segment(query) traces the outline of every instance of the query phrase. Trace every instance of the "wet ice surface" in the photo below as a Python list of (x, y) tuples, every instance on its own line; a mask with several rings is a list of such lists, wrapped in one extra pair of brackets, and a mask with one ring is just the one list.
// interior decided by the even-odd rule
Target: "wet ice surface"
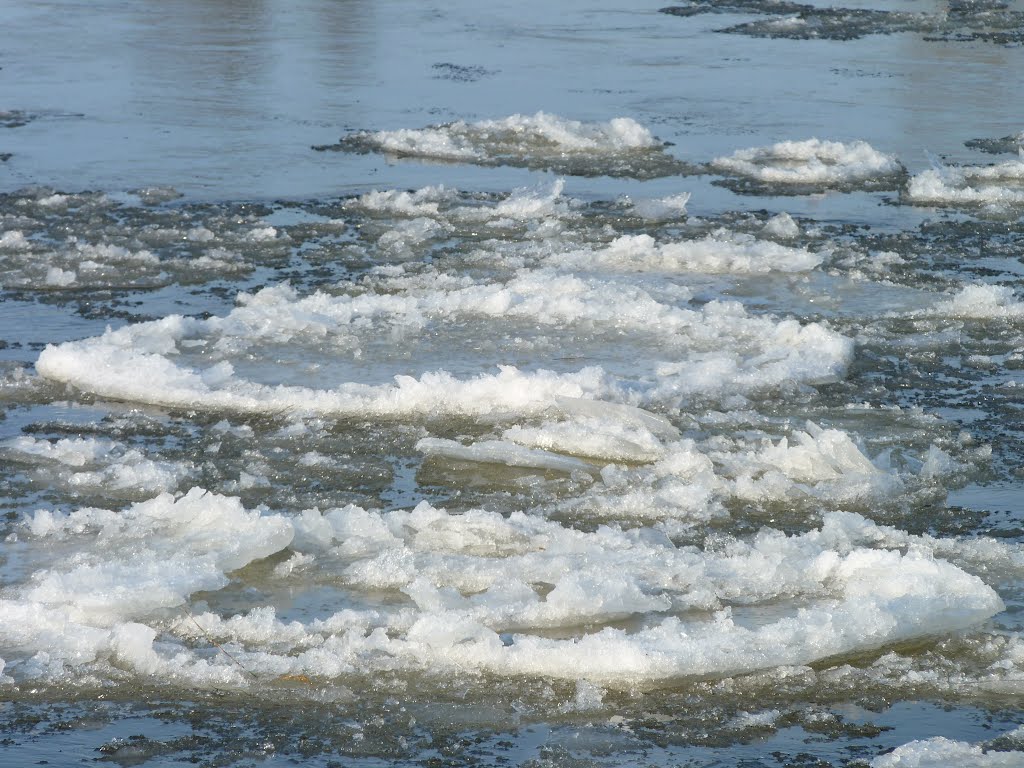
[[(7, 758), (22, 763), (73, 755), (123, 764), (481, 764), (905, 765), (1020, 765), (1024, 519), (1019, 391), (1024, 363), (1019, 161), (981, 153), (1006, 149), (1020, 130), (1003, 113), (1019, 83), (986, 84), (1021, 54), (974, 32), (1013, 23), (1010, 7), (957, 7), (970, 34), (874, 35), (900, 13), (930, 19), (942, 9), (912, 7), (831, 17), (841, 40), (761, 39), (714, 32), (722, 18), (596, 7), (449, 9), (308, 3), (244, 14), (219, 5), (153, 24), (143, 11), (107, 2), (104, 28), (142, 37), (103, 55), (146, 51), (132, 69), (154, 92), (73, 89), (63, 50), (32, 71), (32, 50), (17, 47), (0, 73), (11, 85), (0, 141), (12, 150), (0, 198), (1, 547), (0, 692)], [(178, 35), (222, 78), (180, 59), (149, 69)], [(30, 4), (8, 19), (24, 31), (49, 4)], [(101, 135), (106, 121), (129, 137), (114, 153)], [(760, 14), (762, 5), (717, 6), (717, 11)], [(909, 83), (941, 78), (941, 95)]]

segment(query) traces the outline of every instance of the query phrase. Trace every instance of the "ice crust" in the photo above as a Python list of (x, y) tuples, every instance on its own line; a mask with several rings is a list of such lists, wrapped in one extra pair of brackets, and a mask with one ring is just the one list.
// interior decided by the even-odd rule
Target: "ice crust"
[(845, 143), (812, 139), (800, 141), (785, 141), (768, 146), (739, 150), (731, 155), (714, 159), (710, 165), (717, 171), (752, 179), (769, 184), (844, 186), (890, 177), (902, 173), (902, 167), (895, 157), (879, 152), (863, 141)]

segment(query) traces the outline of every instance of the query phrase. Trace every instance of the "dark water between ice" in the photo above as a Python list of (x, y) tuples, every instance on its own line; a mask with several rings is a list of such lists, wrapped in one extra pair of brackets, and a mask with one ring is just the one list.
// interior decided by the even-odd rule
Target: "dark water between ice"
[(331, 2), (0, 2), (0, 605), (0, 764), (231, 765), (628, 765), (757, 766), (1024, 765), (1024, 465), (1021, 388), (1024, 384), (1024, 123), (1024, 7), (1018, 2), (852, 4), (847, 10), (741, 0), (663, 4)]

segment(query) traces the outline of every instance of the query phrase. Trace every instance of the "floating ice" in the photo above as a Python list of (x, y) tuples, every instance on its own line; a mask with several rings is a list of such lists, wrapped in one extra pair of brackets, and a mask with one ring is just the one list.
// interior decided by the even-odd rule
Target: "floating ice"
[(49, 286), (60, 287), (68, 287), (76, 282), (77, 276), (74, 271), (64, 270), (58, 267), (50, 267), (46, 273), (45, 284)]
[(660, 244), (647, 234), (621, 236), (602, 249), (572, 252), (553, 256), (548, 260), (562, 266), (583, 269), (598, 267), (624, 270), (677, 272), (734, 273), (799, 272), (811, 270), (820, 265), (825, 254), (811, 252), (802, 248), (794, 248), (721, 229), (701, 239)]
[[(254, 646), (244, 659), (256, 669), (331, 677), (355, 668), (475, 672), (583, 679), (613, 687), (647, 684), (693, 675), (726, 675), (784, 664), (798, 664), (970, 626), (1002, 609), (998, 596), (980, 581), (947, 563), (920, 554), (855, 548), (830, 549), (820, 531), (793, 537), (766, 530), (749, 542), (733, 540), (712, 551), (673, 547), (667, 539), (602, 527), (589, 534), (515, 512), (510, 518), (477, 510), (453, 515), (423, 504), (411, 512), (371, 513), (354, 506), (296, 520), (298, 546), (332, 549), (355, 561), (345, 571), (349, 584), (377, 589), (402, 589), (414, 602), (417, 612), (355, 621), (339, 616), (342, 630), (326, 633), (324, 623), (308, 627), (306, 634), (263, 615), (238, 624), (239, 637), (269, 635), (271, 641), (311, 649), (286, 658)], [(691, 609), (719, 609), (724, 601), (738, 607), (693, 620), (670, 615), (632, 632), (610, 628), (565, 639), (546, 638), (528, 631)], [(758, 618), (740, 605), (772, 604), (796, 597), (805, 605), (779, 618)], [(499, 631), (517, 630), (503, 641)]]
[[(102, 396), (173, 407), (270, 412), (294, 410), (388, 416), (430, 413), (536, 412), (559, 396), (624, 399), (620, 379), (595, 366), (560, 375), (549, 371), (521, 372), (507, 365), (498, 374), (459, 379), (445, 372), (427, 371), (416, 377), (396, 375), (391, 383), (344, 383), (327, 388), (263, 384), (236, 374), (234, 360), (257, 344), (308, 344), (319, 350), (340, 340), (348, 345), (392, 327), (414, 335), (438, 322), (478, 320), (493, 329), (493, 320), (521, 321), (541, 327), (622, 330), (664, 337), (665, 353), (676, 357), (658, 365), (656, 381), (633, 381), (634, 398), (673, 399), (696, 393), (751, 392), (792, 383), (815, 383), (840, 377), (851, 356), (851, 341), (820, 325), (749, 316), (738, 304), (711, 302), (697, 310), (661, 303), (639, 288), (542, 271), (523, 271), (507, 282), (485, 283), (431, 273), (382, 281), (382, 291), (338, 296), (318, 292), (301, 299), (285, 285), (240, 298), (242, 305), (226, 316), (202, 320), (175, 316), (109, 331), (98, 337), (45, 348), (37, 362), (37, 371), (46, 378), (69, 383)], [(190, 366), (180, 358), (191, 349), (205, 354), (206, 366)]]
[(427, 438), (417, 442), (417, 450), (430, 454), (461, 460), (501, 463), (506, 465), (573, 472), (596, 473), (595, 465), (569, 457), (578, 456), (608, 463), (615, 461), (646, 463), (661, 458), (666, 452), (665, 438), (679, 438), (678, 430), (668, 422), (644, 410), (624, 405), (593, 400), (563, 398), (556, 399), (558, 409), (569, 417), (561, 420), (548, 420), (538, 425), (516, 425), (502, 432), (502, 440), (479, 441), (466, 446), (455, 441)]
[[(245, 645), (231, 655), (256, 677), (294, 674), (323, 677), (388, 670), (508, 674), (588, 680), (610, 688), (652, 684), (687, 676), (724, 675), (813, 661), (969, 627), (1003, 608), (998, 596), (980, 580), (912, 545), (907, 553), (862, 546), (905, 547), (906, 542), (857, 516), (828, 515), (822, 529), (793, 537), (765, 529), (748, 541), (720, 536), (712, 548), (677, 547), (655, 530), (599, 526), (589, 533), (520, 512), (507, 517), (478, 509), (455, 514), (422, 503), (410, 511), (377, 512), (353, 506), (286, 517), (246, 511), (237, 500), (193, 490), (177, 501), (167, 494), (120, 512), (88, 508), (65, 514), (41, 510), (25, 520), (25, 545), (37, 549), (38, 569), (28, 582), (8, 588), (0, 605), (0, 638), (8, 668), (16, 677), (62, 674), (64, 669), (107, 664), (195, 684), (244, 685), (244, 675), (226, 658), (205, 659), (173, 638), (215, 637)], [(291, 545), (298, 565), (318, 559), (354, 589), (399, 590), (409, 599), (404, 606), (386, 610), (345, 609), (320, 620), (281, 622), (269, 606), (229, 619), (206, 612), (193, 619), (173, 613), (195, 591), (213, 592), (227, 585), (226, 573)], [(52, 565), (46, 547), (71, 544), (77, 553), (69, 562)], [(589, 635), (578, 628), (628, 619), (639, 622), (633, 630), (605, 627)], [(562, 640), (545, 636), (539, 630), (562, 627)], [(275, 569), (275, 578), (290, 578), (295, 568)]]
[(350, 204), (375, 213), (418, 217), (423, 216), (438, 216), (441, 202), (447, 203), (457, 199), (457, 193), (442, 186), (432, 186), (413, 191), (397, 190), (373, 190), (354, 199)]
[(617, 118), (605, 123), (583, 123), (540, 112), (532, 116), (515, 115), (499, 120), (487, 120), (474, 123), (459, 121), (442, 126), (417, 130), (383, 131), (365, 134), (365, 140), (383, 150), (403, 154), (450, 159), (477, 159), (485, 156), (487, 148), (497, 146), (526, 147), (533, 145), (556, 147), (563, 152), (610, 152), (658, 147), (660, 143), (642, 126), (629, 118)]
[(839, 40), (854, 40), (868, 35), (913, 32), (923, 34), (925, 40), (978, 40), (1003, 45), (1015, 45), (1024, 40), (1024, 15), (1009, 3), (995, 2), (974, 2), (952, 3), (940, 13), (837, 7), (823, 7), (786, 0), (691, 0), (685, 5), (662, 8), (663, 13), (686, 17), (704, 13), (727, 13), (762, 14), (769, 17), (734, 25), (717, 31), (759, 37), (807, 40), (816, 39)]
[(806, 494), (835, 501), (850, 501), (858, 499), (876, 499), (901, 488), (899, 477), (874, 464), (844, 431), (823, 428), (809, 422), (805, 431), (795, 431), (791, 438), (783, 438), (775, 444), (769, 441), (757, 448), (710, 454), (734, 479), (734, 493), (741, 498), (765, 501), (786, 498), (796, 494)]
[(416, 449), (426, 454), (455, 460), (503, 464), (508, 466), (533, 468), (566, 472), (596, 472), (595, 467), (586, 462), (541, 449), (524, 447), (513, 442), (495, 440), (477, 442), (467, 445), (451, 440), (436, 438), (424, 438), (417, 442)]
[(243, 239), (246, 242), (256, 243), (274, 240), (278, 238), (278, 233), (277, 229), (271, 226), (255, 227), (244, 234)]
[(21, 231), (15, 230), (11, 230), (0, 233), (0, 250), (5, 250), (16, 251), (25, 250), (30, 247), (30, 243)]
[(122, 288), (126, 286), (147, 287), (167, 282), (172, 274), (187, 282), (194, 282), (198, 274), (205, 272), (220, 273), (236, 273), (249, 269), (238, 254), (216, 246), (210, 248), (199, 256), (175, 258), (162, 261), (150, 249), (132, 249), (108, 243), (85, 243), (71, 238), (58, 247), (43, 254), (27, 240), (11, 245), (16, 257), (7, 259), (2, 266), (4, 283), (8, 286), (31, 287), (39, 286), (88, 288), (97, 286)]
[(630, 428), (653, 434), (661, 438), (679, 438), (680, 432), (669, 420), (662, 416), (643, 409), (627, 405), (596, 401), (559, 397), (557, 401), (557, 409), (567, 415), (591, 421), (601, 421), (613, 428)]
[(141, 264), (154, 265), (159, 263), (159, 259), (150, 251), (145, 249), (134, 251), (121, 246), (102, 243), (98, 244), (81, 243), (73, 240), (69, 244), (79, 260), (116, 265), (137, 263)]
[(631, 118), (619, 117), (606, 122), (586, 123), (539, 112), (531, 116), (516, 114), (505, 118), (468, 123), (461, 121), (419, 129), (357, 132), (346, 137), (335, 147), (317, 147), (317, 149), (344, 149), (383, 152), (400, 156), (494, 165), (518, 165), (553, 169), (570, 174), (597, 175), (604, 174), (642, 177), (662, 176), (684, 171), (688, 168), (664, 153), (664, 145), (644, 127)]
[(858, 514), (850, 512), (836, 512), (825, 515), (820, 539), (824, 545), (841, 550), (846, 550), (859, 546), (877, 546), (889, 548), (907, 548), (949, 561), (966, 571), (997, 580), (1019, 578), (1024, 572), (1024, 546), (987, 537), (965, 538), (940, 538), (928, 535), (913, 535), (890, 526), (879, 525)]
[(782, 715), (781, 711), (773, 709), (755, 713), (744, 711), (739, 712), (735, 717), (726, 724), (726, 729), (741, 731), (755, 729), (773, 729), (776, 722)]
[(74, 492), (108, 493), (121, 498), (147, 498), (158, 493), (175, 490), (192, 472), (191, 465), (167, 461), (156, 461), (146, 458), (141, 451), (118, 444), (110, 440), (94, 438), (65, 438), (52, 442), (25, 436), (0, 441), (0, 454), (8, 460), (35, 466), (34, 473), (40, 482), (50, 485), (56, 484)]
[(659, 221), (676, 219), (682, 217), (686, 212), (686, 208), (691, 196), (687, 191), (676, 195), (655, 199), (639, 200), (633, 203), (633, 211), (643, 219), (651, 221)]
[(561, 505), (566, 511), (596, 519), (627, 520), (672, 520), (684, 525), (726, 515), (722, 506), (737, 500), (767, 508), (784, 501), (791, 507), (823, 503), (870, 510), (896, 496), (964, 470), (965, 466), (932, 446), (922, 460), (919, 473), (896, 470), (889, 465), (886, 454), (870, 459), (856, 438), (838, 429), (824, 429), (812, 423), (777, 440), (761, 437), (713, 438), (699, 443), (687, 437), (672, 441), (609, 424), (603, 425), (550, 422), (538, 426), (512, 427), (503, 436), (516, 441), (521, 433), (547, 449), (590, 456), (601, 462), (629, 462), (634, 466), (604, 465), (600, 481), (579, 496)]
[(1019, 132), (995, 139), (988, 138), (982, 139), (974, 139), (966, 141), (965, 145), (971, 148), (978, 149), (984, 152), (995, 154), (1004, 153), (1009, 153), (1018, 154), (1024, 147), (1024, 130)]
[(65, 345), (44, 349), (36, 368), (45, 377), (70, 383), (103, 396), (170, 407), (244, 411), (254, 413), (311, 412), (391, 417), (438, 413), (483, 415), (511, 411), (526, 413), (548, 406), (557, 396), (597, 396), (610, 390), (602, 370), (590, 368), (562, 376), (549, 371), (523, 372), (511, 366), (501, 367), (499, 373), (460, 380), (445, 372), (427, 372), (418, 377), (396, 376), (393, 384), (371, 385), (348, 383), (330, 390), (286, 385), (268, 386), (234, 376), (231, 364), (223, 363), (201, 370), (180, 367), (164, 355), (135, 351), (118, 342), (133, 340), (129, 337), (111, 341), (109, 334), (85, 344)]
[(801, 233), (800, 227), (788, 213), (783, 212), (774, 216), (767, 221), (762, 231), (766, 234), (773, 237), (785, 239), (792, 239), (798, 237)]
[(857, 188), (866, 186), (895, 185), (894, 180), (903, 173), (903, 167), (894, 156), (879, 152), (863, 141), (847, 143), (815, 139), (800, 141), (787, 141), (764, 147), (739, 150), (731, 155), (714, 159), (710, 166), (716, 171), (773, 186)]
[(55, 193), (38, 198), (35, 203), (44, 209), (61, 208), (65, 207), (74, 200), (74, 196), (58, 193)]
[(908, 182), (906, 195), (910, 202), (923, 205), (1013, 207), (1024, 204), (1024, 158), (988, 166), (941, 166), (924, 171), (912, 177)]
[(447, 229), (460, 224), (476, 225), (481, 223), (494, 227), (506, 222), (525, 222), (548, 218), (576, 218), (574, 209), (579, 202), (562, 197), (565, 185), (564, 180), (558, 179), (548, 186), (535, 189), (520, 189), (497, 201), (487, 200), (479, 201), (467, 200), (457, 192), (441, 186), (424, 188), (413, 191), (388, 190), (384, 191), (374, 190), (348, 202), (347, 207), (364, 210), (370, 214), (434, 219), (442, 228)]
[(246, 511), (237, 499), (215, 495), (196, 488), (177, 499), (166, 493), (144, 502), (136, 503), (121, 513), (89, 508), (66, 514), (40, 510), (27, 519), (26, 528), (37, 538), (82, 537), (76, 559), (35, 574), (32, 585), (24, 590), (24, 598), (51, 606), (65, 606), (72, 617), (107, 622), (116, 619), (140, 618), (157, 609), (179, 605), (196, 589), (217, 589), (226, 583), (225, 573), (280, 550), (292, 540), (292, 525), (282, 517)]
[[(226, 275), (235, 278), (257, 264), (284, 255), (291, 246), (287, 234), (247, 212), (228, 213), (230, 205), (205, 204), (176, 207), (142, 208), (147, 192), (113, 194), (87, 193), (46, 195), (34, 188), (8, 196), (8, 210), (16, 212), (0, 218), (0, 284), (7, 288), (33, 289), (71, 285), (79, 296), (94, 288), (116, 290), (120, 297), (126, 289), (162, 287), (173, 282), (185, 287)], [(129, 306), (106, 294), (89, 294), (92, 312), (123, 314)]]
[[(807, 271), (819, 265), (827, 252), (810, 252), (719, 227), (702, 238), (662, 243), (647, 234), (618, 236), (608, 243), (608, 229), (596, 236), (598, 244), (580, 248), (580, 239), (593, 239), (597, 234), (578, 230), (587, 223), (581, 212), (583, 202), (563, 195), (565, 183), (559, 179), (547, 188), (517, 190), (501, 200), (472, 200), (439, 186), (412, 191), (374, 191), (347, 202), (346, 207), (382, 216), (401, 217), (382, 234), (377, 243), (386, 248), (397, 242), (415, 244), (431, 237), (467, 235), (478, 238), (480, 224), (495, 231), (495, 236), (480, 253), (499, 263), (510, 265), (511, 259), (574, 270), (654, 271), (746, 274), (750, 273)], [(667, 198), (637, 202), (630, 211), (650, 221), (677, 218), (684, 212), (688, 193)], [(800, 234), (799, 227), (786, 215), (781, 213), (763, 233), (769, 237), (791, 239)], [(509, 243), (502, 235), (513, 227), (529, 240)]]
[(1024, 754), (1018, 751), (1008, 752), (987, 751), (981, 746), (965, 742), (952, 740), (944, 737), (937, 737), (929, 739), (914, 741), (899, 747), (892, 752), (873, 759), (870, 764), (871, 768), (948, 768), (952, 766), (959, 768), (1018, 768), (1024, 764)]
[(934, 308), (926, 313), (968, 319), (1015, 319), (1024, 317), (1024, 304), (1016, 298), (1014, 291), (1009, 287), (993, 285), (967, 285), (949, 299), (937, 303)]
[(631, 426), (599, 419), (584, 419), (571, 421), (549, 422), (534, 427), (517, 425), (505, 431), (503, 437), (516, 443), (540, 449), (550, 450), (572, 455), (583, 456), (605, 461), (646, 462), (654, 461), (664, 455), (665, 447), (655, 434), (641, 426)]
[[(15, 651), (5, 659), (18, 657), (19, 674), (32, 674), (34, 665), (45, 658), (45, 668), (36, 670), (37, 675), (60, 675), (63, 669), (102, 662), (130, 668), (143, 675), (159, 674), (165, 679), (240, 684), (238, 673), (177, 653), (161, 654), (154, 642), (158, 631), (151, 626), (166, 610), (182, 606), (194, 591), (219, 589), (228, 583), (226, 573), (278, 551), (291, 543), (293, 525), (283, 517), (246, 511), (237, 500), (194, 489), (177, 500), (167, 493), (119, 512), (84, 508), (68, 514), (40, 510), (26, 520), (25, 556), (35, 558), (41, 566), (26, 583), (6, 588), (0, 607), (0, 647)], [(74, 556), (54, 563), (53, 551), (61, 552), (70, 544), (74, 544)]]

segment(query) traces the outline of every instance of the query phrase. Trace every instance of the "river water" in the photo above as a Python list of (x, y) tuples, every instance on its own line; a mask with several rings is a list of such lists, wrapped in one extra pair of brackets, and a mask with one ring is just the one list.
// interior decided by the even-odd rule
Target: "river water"
[(765, 766), (1024, 765), (1024, 424), (1024, 243), (1023, 5), (991, 2), (856, 4), (841, 9), (756, 0), (677, 4), (327, 2), (173, 0), (157, 5), (107, 1), (0, 3), (0, 402), (0, 757), (9, 764), (111, 762), (121, 765), (610, 765)]

